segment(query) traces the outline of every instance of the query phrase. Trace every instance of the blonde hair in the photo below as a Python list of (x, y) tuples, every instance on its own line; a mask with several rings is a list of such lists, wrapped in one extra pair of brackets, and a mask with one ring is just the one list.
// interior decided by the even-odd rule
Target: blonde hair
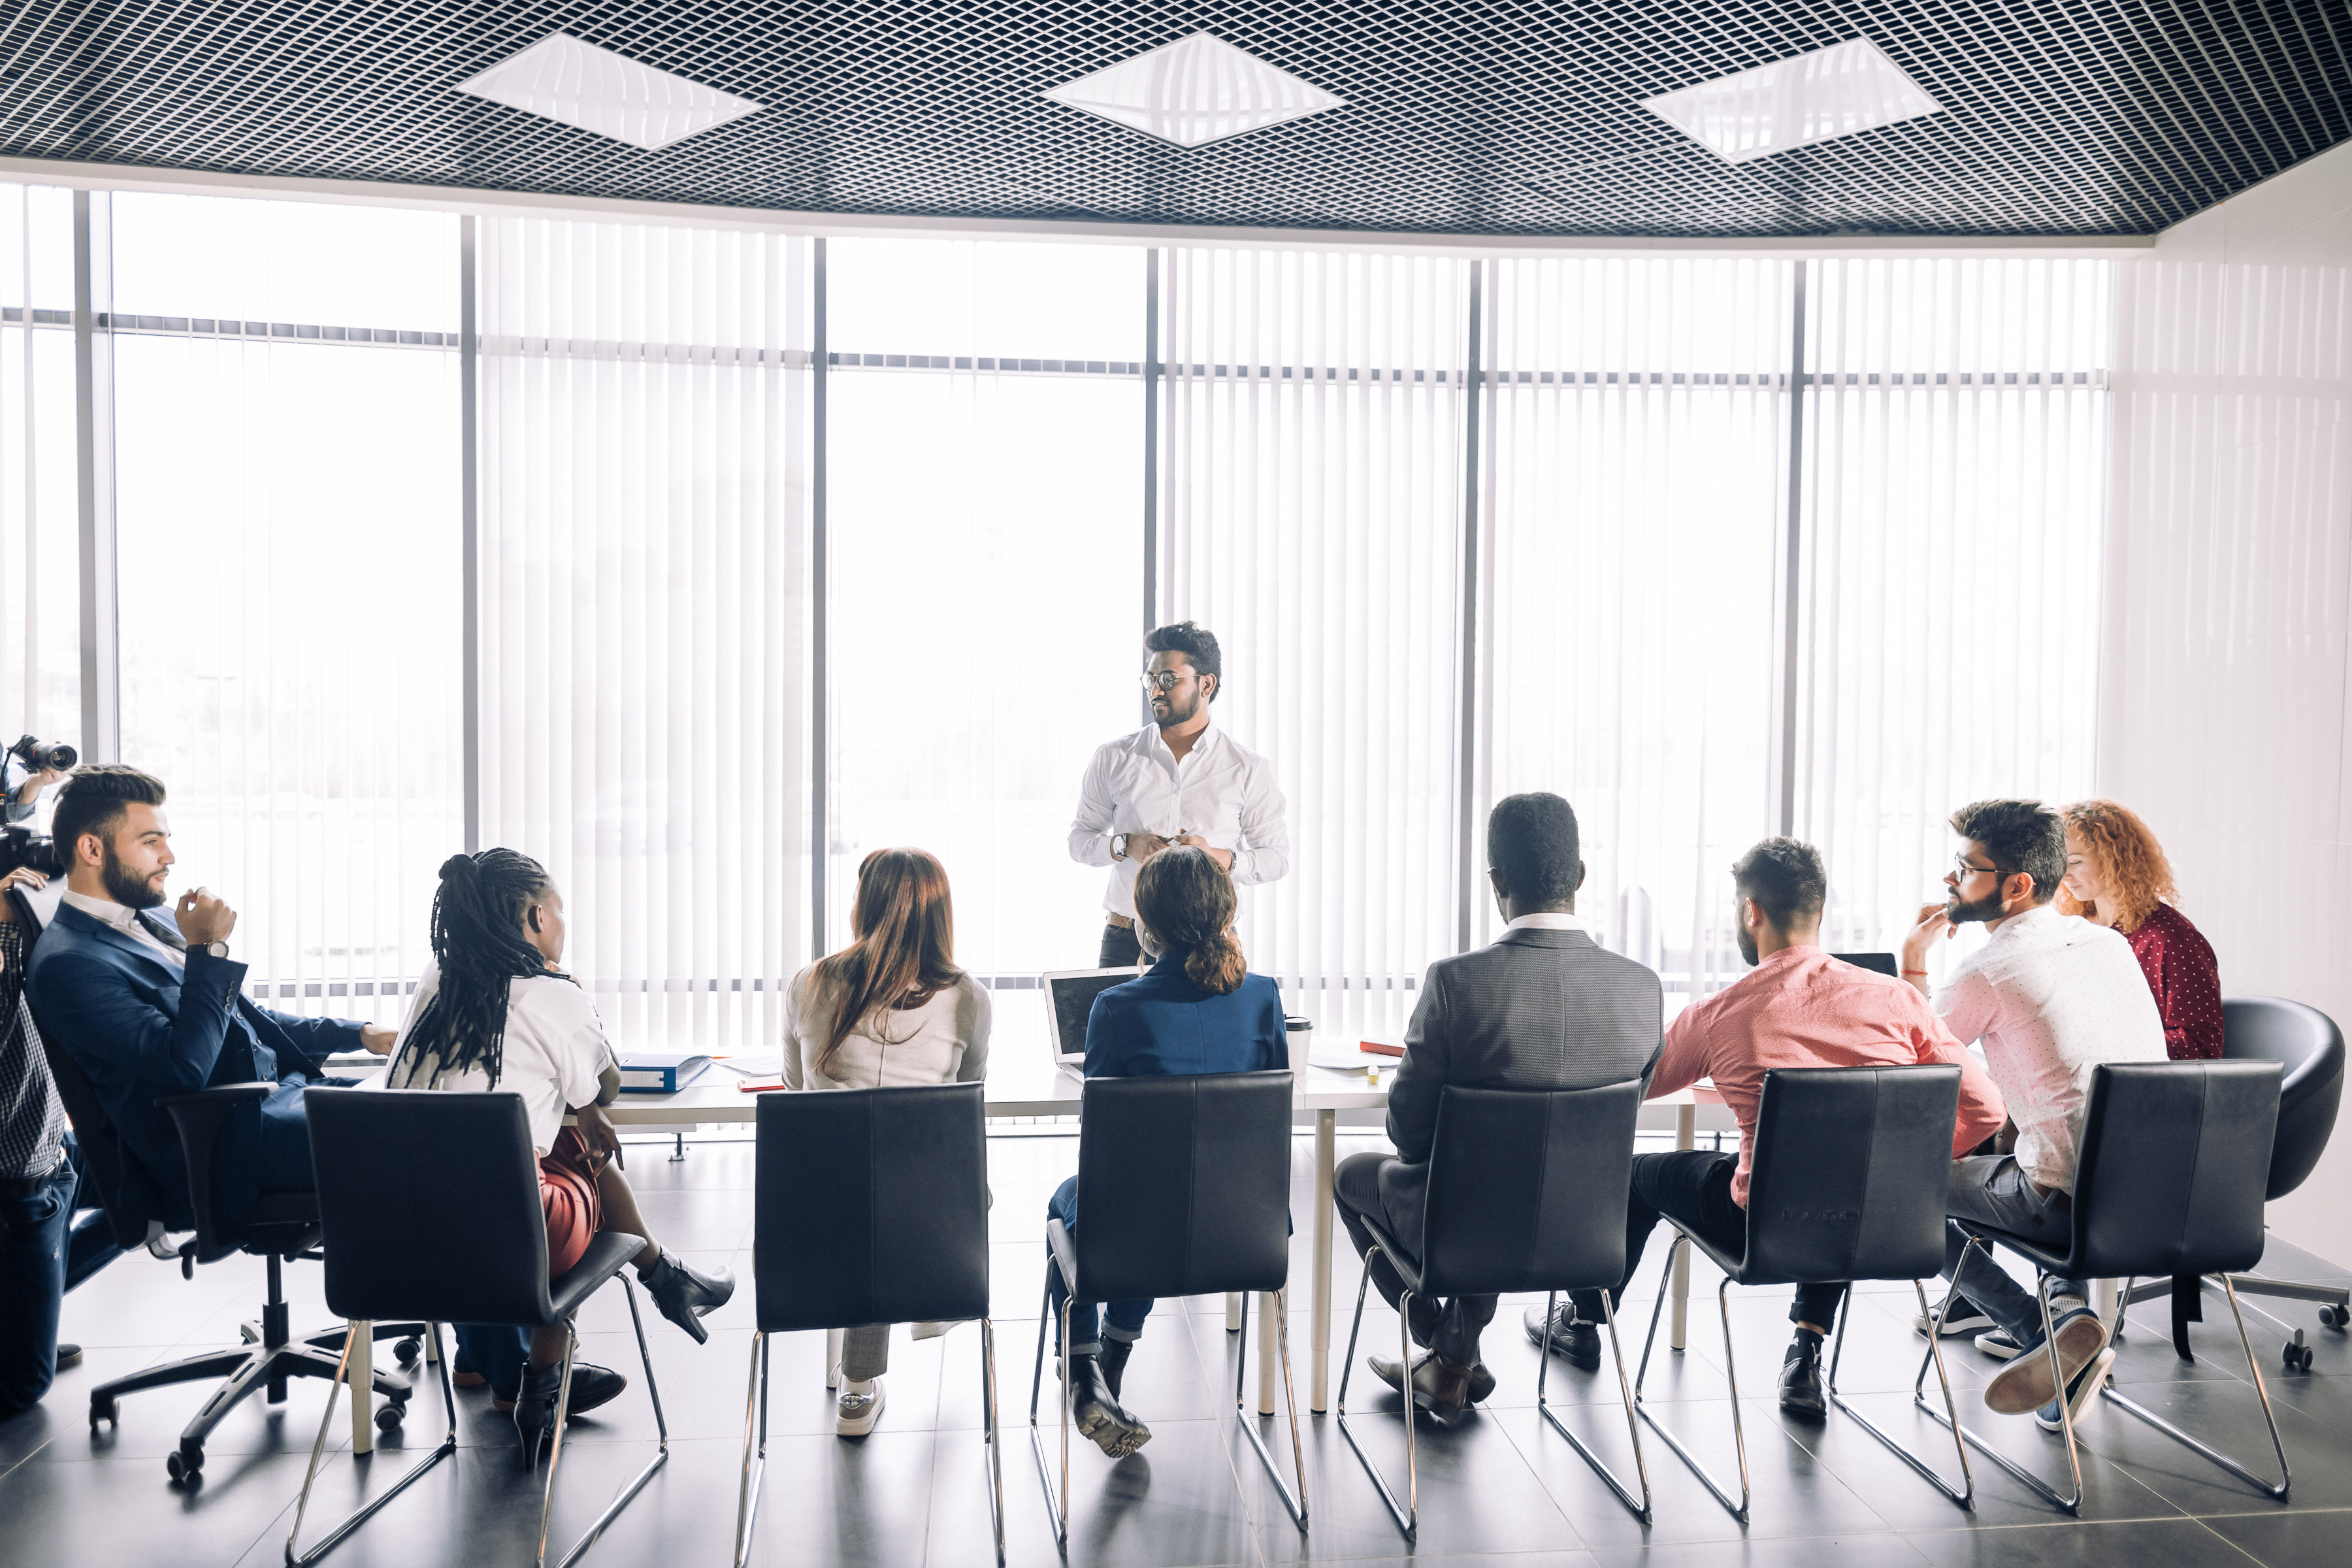
[(2126, 933), (2137, 930), (2163, 903), (2178, 905), (2180, 896), (2168, 861), (2153, 833), (2135, 813), (2115, 801), (2095, 798), (2070, 805), (2061, 815), (2080, 852), (2090, 862), (2103, 891), (2100, 903), (2084, 905), (2062, 886), (2056, 900), (2061, 912), (2107, 920)]

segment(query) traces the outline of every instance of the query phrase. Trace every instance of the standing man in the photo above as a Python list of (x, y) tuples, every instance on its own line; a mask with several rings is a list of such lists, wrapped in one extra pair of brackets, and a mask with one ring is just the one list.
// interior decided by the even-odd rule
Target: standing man
[(1267, 762), (1210, 725), (1210, 708), (1223, 685), (1220, 650), (1215, 636), (1188, 621), (1154, 629), (1144, 641), (1150, 658), (1142, 680), (1154, 722), (1098, 748), (1083, 776), (1080, 800), (1068, 841), (1073, 860), (1112, 868), (1104, 898), (1107, 919), (1097, 963), (1105, 968), (1136, 964), (1142, 955), (1135, 927), (1134, 887), (1139, 868), (1161, 850), (1180, 843), (1205, 849), (1238, 887), (1275, 881), (1288, 871), (1289, 854), (1283, 797)]

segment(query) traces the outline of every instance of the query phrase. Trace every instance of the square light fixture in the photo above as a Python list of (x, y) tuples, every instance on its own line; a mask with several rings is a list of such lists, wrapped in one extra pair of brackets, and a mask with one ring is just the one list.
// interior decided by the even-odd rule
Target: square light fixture
[(1190, 149), (1345, 105), (1343, 100), (1202, 31), (1044, 92), (1044, 96)]
[(1943, 107), (1870, 40), (1859, 38), (1643, 100), (1643, 106), (1710, 148), (1728, 163), (1739, 163), (1799, 146), (1942, 111)]
[(658, 69), (558, 32), (459, 85), (457, 90), (656, 151), (710, 128), (757, 111), (763, 106)]

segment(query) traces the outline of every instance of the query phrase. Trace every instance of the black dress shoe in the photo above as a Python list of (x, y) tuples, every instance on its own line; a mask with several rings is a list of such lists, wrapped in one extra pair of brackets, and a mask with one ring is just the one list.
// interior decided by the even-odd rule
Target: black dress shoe
[(78, 1344), (59, 1342), (56, 1347), (54, 1365), (57, 1370), (64, 1370), (79, 1363), (83, 1355), (83, 1348)]
[(561, 1363), (541, 1368), (526, 1368), (511, 1415), (519, 1436), (520, 1455), (527, 1468), (535, 1468), (542, 1448), (548, 1446), (557, 1426), (555, 1414), (562, 1385)]
[(1082, 1436), (1096, 1443), (1108, 1457), (1117, 1459), (1131, 1455), (1150, 1440), (1150, 1428), (1125, 1412), (1106, 1382), (1097, 1355), (1080, 1354), (1069, 1358), (1071, 1419)]
[[(1416, 1407), (1427, 1413), (1440, 1427), (1450, 1427), (1465, 1419), (1472, 1403), (1471, 1378), (1475, 1367), (1465, 1367), (1444, 1360), (1429, 1351), (1415, 1361), (1412, 1371), (1412, 1399)], [(1402, 1390), (1396, 1362), (1372, 1355), (1367, 1361), (1372, 1371), (1393, 1388)], [(1491, 1393), (1491, 1375), (1486, 1384)]]
[[(1577, 1319), (1571, 1303), (1561, 1301), (1553, 1309), (1550, 1339), (1552, 1352), (1560, 1355), (1583, 1371), (1598, 1372), (1601, 1362), (1601, 1334), (1598, 1327)], [(1529, 1307), (1522, 1318), (1529, 1342), (1540, 1348), (1545, 1342), (1545, 1316), (1543, 1309)]]
[(1822, 1336), (1800, 1328), (1789, 1347), (1780, 1376), (1779, 1407), (1786, 1414), (1813, 1418), (1825, 1416), (1826, 1405), (1820, 1363)]
[(731, 1297), (736, 1285), (730, 1271), (722, 1268), (708, 1275), (679, 1260), (675, 1255), (666, 1252), (651, 1269), (642, 1272), (639, 1279), (663, 1315), (700, 1343), (707, 1342), (708, 1330), (701, 1321), (702, 1314), (724, 1305)]
[[(1467, 1404), (1484, 1403), (1496, 1388), (1496, 1377), (1482, 1362), (1470, 1365), (1467, 1377)], [(1397, 1364), (1392, 1359), (1374, 1355), (1368, 1357), (1368, 1365), (1392, 1389), (1402, 1392), (1402, 1383), (1397, 1372)], [(1420, 1380), (1423, 1369), (1434, 1355), (1434, 1352), (1423, 1352), (1414, 1359), (1416, 1381)]]
[(1135, 1342), (1117, 1339), (1105, 1335), (1097, 1358), (1103, 1381), (1115, 1399), (1121, 1395), (1124, 1371)]
[[(625, 1390), (628, 1382), (625, 1376), (611, 1370), (575, 1361), (572, 1374), (572, 1391), (567, 1419), (572, 1419), (611, 1402)], [(493, 1405), (501, 1412), (510, 1413), (517, 1407), (517, 1397), (498, 1395), (493, 1390)]]

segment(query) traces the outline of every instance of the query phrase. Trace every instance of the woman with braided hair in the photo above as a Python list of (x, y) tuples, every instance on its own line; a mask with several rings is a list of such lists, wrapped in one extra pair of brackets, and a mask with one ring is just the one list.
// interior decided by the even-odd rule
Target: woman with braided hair
[[(635, 1261), (641, 1281), (664, 1315), (702, 1343), (709, 1336), (700, 1316), (730, 1300), (735, 1283), (727, 1270), (707, 1276), (663, 1251), (616, 1163), (619, 1139), (602, 1110), (619, 1092), (619, 1068), (590, 998), (560, 966), (567, 931), (562, 899), (537, 861), (507, 848), (495, 848), (445, 860), (431, 920), (434, 957), (421, 979), (394, 1049), (387, 1088), (516, 1092), (522, 1097), (540, 1167), (551, 1279), (572, 1268), (609, 1215), (614, 1230), (647, 1238)], [(465, 1326), (458, 1331), (469, 1362), (491, 1382), (498, 1405), (511, 1407), (526, 1454), (534, 1455), (553, 1426), (565, 1333), (562, 1327), (530, 1331), (527, 1364), (517, 1369), (520, 1331)], [(626, 1384), (615, 1372), (575, 1363), (571, 1411), (574, 1415), (614, 1398)]]

